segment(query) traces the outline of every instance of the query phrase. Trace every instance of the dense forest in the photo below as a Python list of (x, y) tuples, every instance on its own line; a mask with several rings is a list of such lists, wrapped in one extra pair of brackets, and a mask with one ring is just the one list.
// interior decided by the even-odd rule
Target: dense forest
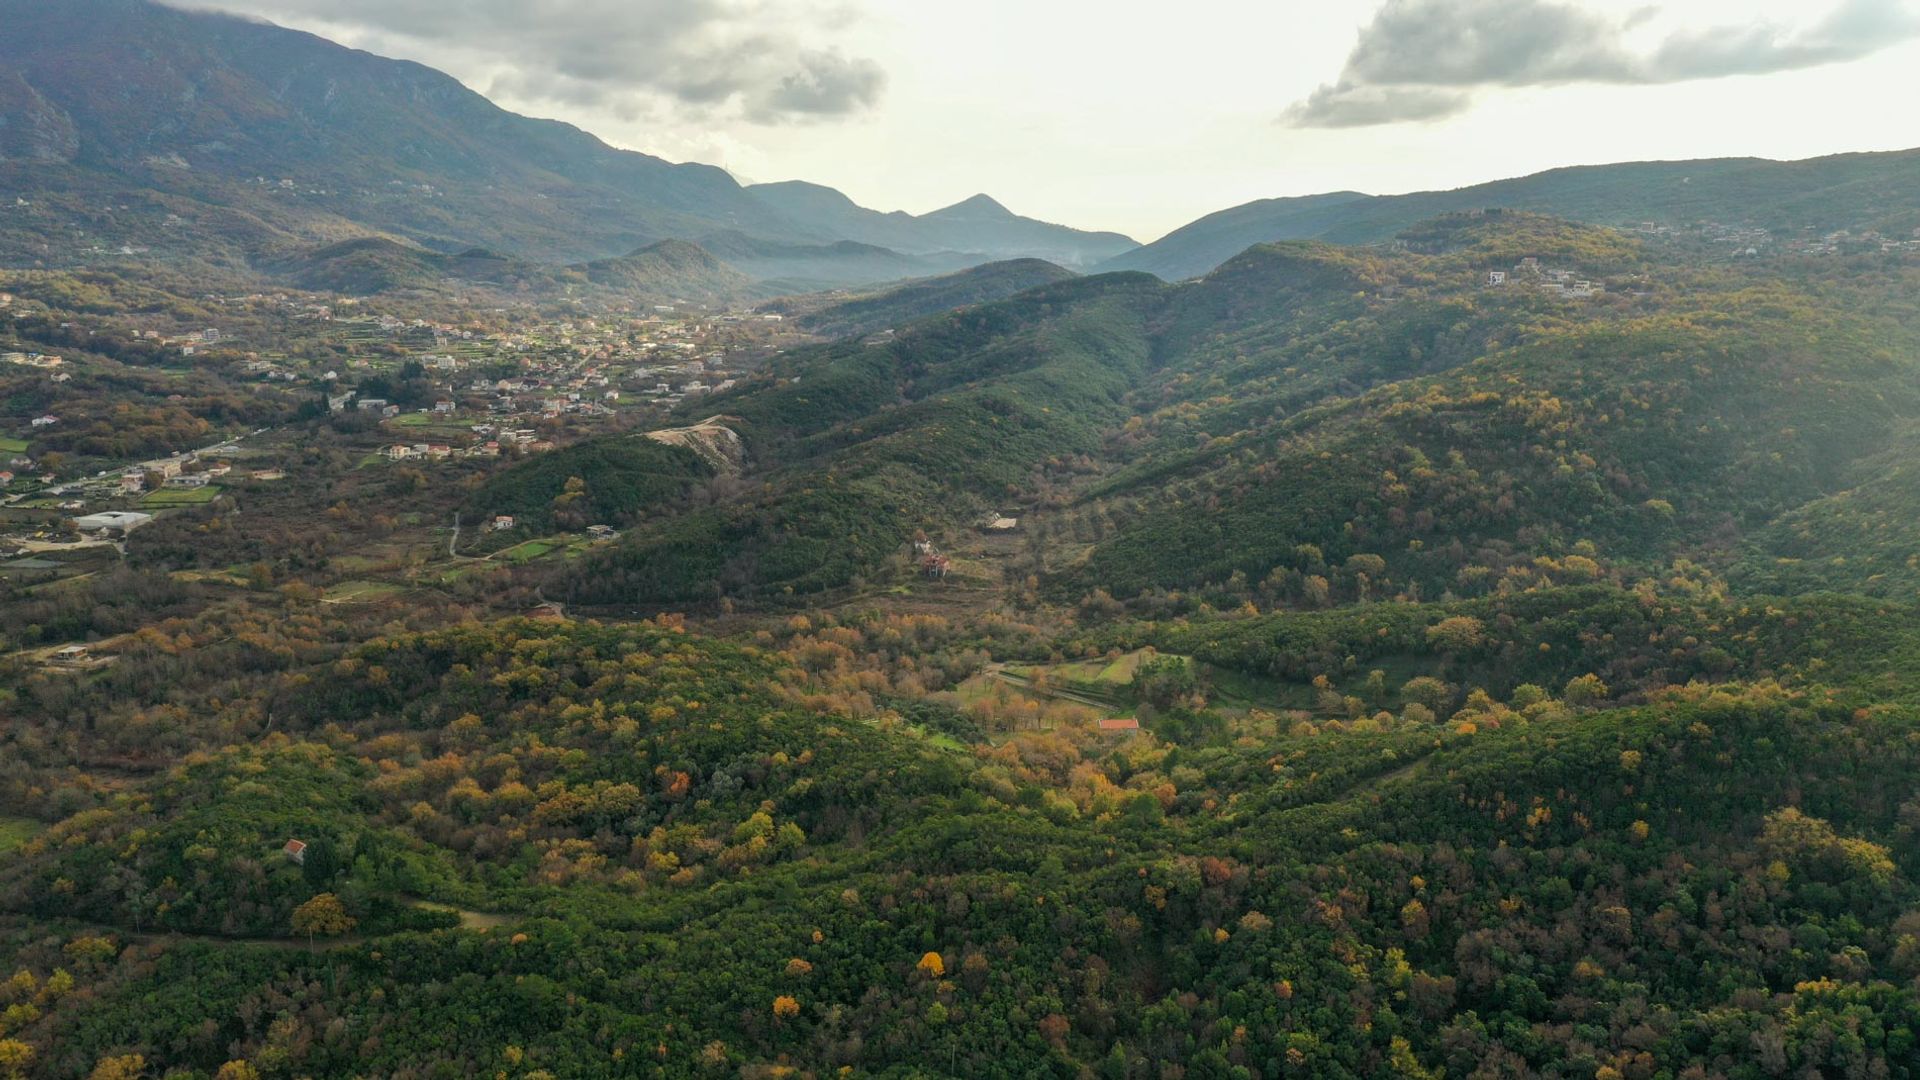
[[(1101, 1077), (1113, 1080), (1507, 1077), (1679, 1080), (1920, 1077), (1920, 588), (1909, 459), (1920, 410), (1920, 266), (1896, 253), (1734, 260), (1522, 213), (1437, 218), (1372, 248), (1293, 243), (1253, 248), (1198, 282), (1052, 273), (1008, 295), (1001, 274), (821, 308), (826, 336), (659, 420), (712, 423), (739, 437), (737, 461), (615, 430), (532, 456), (456, 462), (437, 476), (381, 465), (348, 417), (311, 417), (287, 481), (243, 487), (143, 528), (91, 573), (47, 587), (7, 581), (0, 740), (0, 1077)], [(144, 420), (98, 421), (78, 399), (39, 453), (119, 431), (140, 447), (222, 407), (247, 423), (258, 406), (106, 346), (91, 365)], [(489, 541), (432, 530), (503, 514), (527, 532)], [(43, 650), (82, 641), (113, 661), (76, 671)], [(47, 385), (21, 379), (16, 411), (41, 409)], [(566, 556), (495, 558), (549, 542)]]

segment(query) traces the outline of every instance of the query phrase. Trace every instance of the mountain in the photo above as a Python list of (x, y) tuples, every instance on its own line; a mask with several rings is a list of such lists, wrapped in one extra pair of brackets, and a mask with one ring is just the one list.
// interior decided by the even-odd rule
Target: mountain
[[(1100, 592), (1130, 599), (1173, 588), (1222, 597), (1270, 577), (1280, 590), (1319, 576), (1341, 589), (1351, 559), (1369, 564), (1367, 589), (1426, 596), (1472, 592), (1563, 558), (1646, 573), (1679, 559), (1713, 564), (1728, 576), (1761, 576), (1771, 558), (1808, 558), (1805, 516), (1836, 497), (1861, 510), (1847, 565), (1825, 568), (1826, 583), (1895, 593), (1920, 579), (1893, 556), (1901, 471), (1886, 460), (1887, 444), (1920, 422), (1920, 376), (1905, 359), (1920, 337), (1891, 299), (1903, 278), (1726, 279), (1661, 245), (1522, 212), (1444, 218), (1402, 233), (1400, 252), (1299, 242), (1252, 248), (1199, 282), (1173, 287), (1136, 272), (1064, 280), (914, 323), (916, 291), (902, 290), (824, 317), (854, 335), (886, 323), (900, 333), (878, 344), (855, 339), (783, 356), (763, 375), (696, 408), (730, 416), (750, 463), (746, 497), (678, 515), (661, 514), (568, 574), (561, 588), (580, 603), (675, 603), (709, 597), (716, 586), (738, 600), (833, 591), (880, 574), (903, 534), (960, 529), (1023, 484), (1040, 484), (1059, 531), (1079, 538), (1037, 578), (1060, 601)], [(1578, 300), (1528, 283), (1490, 291), (1485, 276), (1527, 258), (1614, 290)]]
[(316, 249), (271, 263), (271, 273), (300, 288), (360, 297), (404, 289), (435, 290), (459, 280), (506, 286), (547, 278), (539, 267), (477, 248), (451, 256), (407, 245), (382, 237), (363, 237)]
[(449, 255), (423, 249), (382, 237), (362, 237), (262, 263), (260, 268), (274, 279), (308, 290), (362, 297), (399, 291), (433, 294), (487, 287), (504, 294), (549, 296), (593, 290), (630, 300), (688, 300), (717, 305), (736, 303), (760, 294), (752, 280), (689, 241), (661, 241), (623, 256), (570, 266), (535, 263), (476, 248)]
[(759, 291), (752, 278), (722, 261), (695, 243), (678, 240), (664, 240), (616, 258), (598, 260), (570, 268), (596, 287), (628, 295), (695, 301), (716, 305), (735, 303)]
[(508, 114), (438, 71), (345, 48), (306, 33), (222, 15), (177, 10), (141, 0), (80, 0), (52, 5), (26, 0), (0, 0), (0, 18), (10, 29), (0, 42), (9, 130), (26, 129), (3, 164), (10, 188), (57, 193), (78, 173), (95, 180), (181, 195), (207, 205), (243, 208), (311, 235), (302, 219), (339, 219), (439, 246), (480, 244), (542, 259), (599, 255), (718, 224), (782, 235), (794, 230), (717, 168), (677, 164), (611, 147), (572, 126)]
[(860, 207), (834, 188), (796, 181), (753, 185), (748, 193), (796, 222), (820, 232), (890, 248), (904, 253), (967, 252), (983, 256), (982, 261), (1032, 256), (1072, 268), (1087, 267), (1137, 247), (1137, 241), (1113, 232), (1087, 232), (1018, 216), (986, 195), (978, 195), (952, 206), (915, 217), (903, 212), (883, 213)]
[(232, 269), (374, 234), (445, 254), (481, 247), (537, 263), (577, 263), (616, 257), (667, 238), (701, 241), (746, 274), (796, 288), (837, 287), (923, 276), (1006, 257), (1031, 256), (1088, 264), (1136, 246), (1124, 237), (1048, 225), (975, 204), (920, 218), (864, 210), (833, 190), (806, 184), (743, 188), (721, 169), (617, 149), (567, 124), (509, 114), (441, 72), (343, 47), (313, 35), (227, 15), (179, 10), (146, 0), (0, 1), (0, 187), (22, 200), (0, 219), (0, 260), (17, 265), (62, 265), (99, 245), (151, 249), (156, 258), (194, 259)]
[(1453, 190), (1373, 197), (1352, 192), (1258, 201), (1208, 215), (1152, 243), (1105, 261), (1098, 270), (1146, 270), (1171, 281), (1202, 275), (1254, 244), (1316, 238), (1337, 243), (1372, 243), (1387, 240), (1414, 223), (1449, 213), (1494, 208), (1523, 209), (1596, 224), (1682, 226), (1705, 223), (1766, 228), (1787, 238), (1805, 231), (1876, 230), (1903, 238), (1920, 225), (1920, 151), (1841, 155), (1794, 162), (1736, 159), (1621, 164), (1567, 168)]
[(777, 302), (770, 308), (788, 313), (790, 320), (811, 333), (834, 338), (862, 336), (897, 327), (929, 316), (1005, 298), (1035, 287), (1057, 283), (1076, 277), (1071, 271), (1036, 258), (986, 264), (942, 276), (914, 281), (864, 295), (847, 298), (805, 297)]
[(789, 293), (874, 285), (953, 271), (983, 261), (979, 255), (945, 252), (911, 256), (885, 247), (849, 240), (820, 243), (768, 240), (732, 230), (699, 237), (699, 245), (731, 266), (765, 284), (768, 291)]

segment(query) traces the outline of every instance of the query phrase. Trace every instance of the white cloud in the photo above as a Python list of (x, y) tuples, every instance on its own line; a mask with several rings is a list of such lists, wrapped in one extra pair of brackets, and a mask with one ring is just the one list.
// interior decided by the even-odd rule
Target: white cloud
[(1649, 50), (1634, 48), (1630, 33), (1652, 15), (1648, 8), (1618, 18), (1563, 0), (1388, 0), (1364, 28), (1337, 81), (1323, 85), (1288, 109), (1282, 119), (1291, 126), (1339, 128), (1442, 119), (1465, 111), (1479, 89), (1575, 84), (1667, 84), (1729, 76), (1777, 73), (1863, 58), (1920, 35), (1920, 19), (1905, 0), (1844, 0), (1837, 9), (1810, 25), (1789, 26), (1760, 21), (1676, 30)]
[(845, 55), (831, 40), (861, 16), (838, 0), (466, 0), (456, 5), (440, 0), (178, 0), (184, 4), (259, 16), (445, 67), (492, 95), (521, 102), (600, 109), (629, 118), (669, 111), (698, 118), (741, 118), (763, 126), (841, 116), (869, 109), (879, 101), (887, 74), (875, 60)]

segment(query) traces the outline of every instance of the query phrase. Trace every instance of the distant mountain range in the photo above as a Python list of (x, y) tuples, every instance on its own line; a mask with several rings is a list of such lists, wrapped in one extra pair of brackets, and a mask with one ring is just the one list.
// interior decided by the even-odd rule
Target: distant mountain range
[(1106, 260), (1095, 270), (1144, 270), (1171, 281), (1207, 273), (1253, 245), (1286, 240), (1319, 240), (1347, 244), (1384, 242), (1411, 225), (1448, 213), (1494, 208), (1530, 210), (1593, 224), (1628, 225), (1646, 222), (1672, 226), (1711, 221), (1786, 231), (1872, 228), (1903, 237), (1920, 225), (1920, 150), (1889, 153), (1839, 155), (1790, 163), (1755, 159), (1718, 159), (1566, 168), (1454, 190), (1381, 197), (1349, 192), (1256, 201), (1208, 215), (1156, 241)]
[[(390, 281), (397, 287), (502, 267), (464, 256), (476, 249), (502, 254), (514, 280), (567, 280), (568, 268), (627, 258), (664, 240), (694, 242), (763, 295), (865, 286), (936, 276), (995, 261), (1035, 257), (1081, 273), (1139, 269), (1172, 281), (1204, 274), (1254, 244), (1306, 238), (1348, 244), (1388, 241), (1410, 225), (1449, 213), (1503, 206), (1604, 225), (1714, 221), (1786, 231), (1875, 228), (1902, 237), (1920, 225), (1920, 151), (1846, 155), (1791, 163), (1738, 159), (1575, 167), (1449, 191), (1378, 197), (1351, 191), (1259, 201), (1211, 214), (1143, 247), (1116, 233), (1083, 231), (1019, 216), (984, 194), (924, 215), (868, 210), (830, 187), (798, 181), (743, 186), (723, 170), (614, 148), (576, 127), (508, 113), (439, 71), (346, 48), (310, 34), (232, 16), (176, 10), (147, 0), (0, 0), (0, 192), (0, 266), (64, 266), (127, 255), (255, 273), (302, 266), (295, 280)], [(737, 289), (681, 250), (673, 261), (650, 258), (638, 278), (661, 292), (730, 297)], [(368, 237), (382, 237), (394, 247), (335, 248)], [(684, 286), (659, 273), (668, 264), (689, 272)], [(518, 263), (562, 269), (522, 274)]]
[(316, 36), (231, 16), (178, 10), (144, 0), (0, 0), (0, 188), (25, 201), (0, 214), (0, 264), (29, 265), (100, 242), (234, 265), (281, 259), (355, 237), (379, 233), (448, 254), (480, 247), (539, 262), (576, 263), (619, 256), (664, 239), (691, 240), (722, 252), (748, 274), (832, 285), (920, 276), (1008, 257), (1034, 255), (1084, 267), (1135, 246), (1117, 234), (1084, 232), (1019, 217), (984, 196), (920, 217), (864, 210), (833, 189), (799, 183), (744, 188), (722, 169), (617, 149), (570, 125), (508, 113), (439, 71), (346, 48)]
[(793, 220), (807, 221), (838, 236), (910, 254), (992, 251), (1003, 254), (1017, 253), (1071, 267), (1084, 267), (1138, 247), (1136, 241), (1114, 232), (1091, 233), (1020, 217), (984, 193), (947, 208), (916, 216), (901, 212), (883, 213), (860, 207), (839, 191), (816, 184), (795, 181), (755, 185), (747, 189), (750, 195)]

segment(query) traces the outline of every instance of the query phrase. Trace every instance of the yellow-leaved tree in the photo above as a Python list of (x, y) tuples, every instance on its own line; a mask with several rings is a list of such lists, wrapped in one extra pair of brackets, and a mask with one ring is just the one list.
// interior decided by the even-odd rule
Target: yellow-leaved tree
[(335, 937), (344, 934), (354, 928), (356, 921), (349, 915), (340, 899), (333, 893), (320, 893), (295, 909), (291, 919), (293, 931), (308, 936), (310, 948), (317, 936)]

